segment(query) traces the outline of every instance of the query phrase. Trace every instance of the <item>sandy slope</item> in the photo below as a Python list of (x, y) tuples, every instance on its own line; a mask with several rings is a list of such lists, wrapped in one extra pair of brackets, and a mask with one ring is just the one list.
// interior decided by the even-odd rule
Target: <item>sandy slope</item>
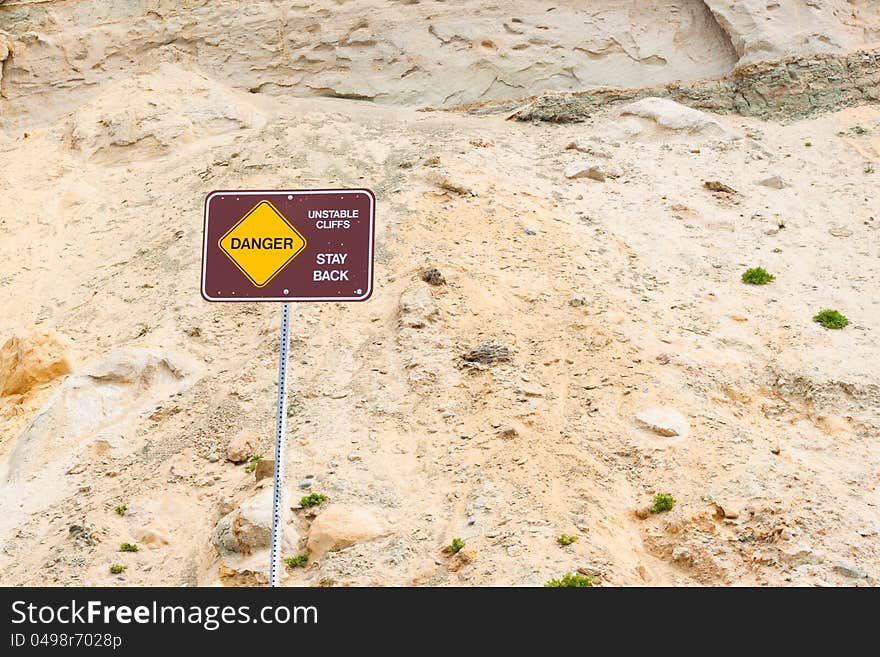
[[(877, 581), (847, 577), (834, 565), (841, 559), (879, 576), (878, 407), (878, 202), (873, 196), (880, 156), (880, 110), (867, 106), (788, 125), (724, 118), (744, 138), (732, 141), (663, 134), (621, 139), (612, 110), (574, 126), (534, 125), (328, 99), (314, 100), (248, 95), (181, 67), (168, 65), (159, 72), (108, 88), (85, 106), (39, 129), (4, 135), (0, 243), (1, 337), (49, 327), (72, 340), (77, 369), (121, 346), (149, 347), (193, 360), (192, 383), (146, 410), (134, 408), (100, 442), (88, 433), (71, 452), (49, 453), (46, 465), (10, 461), (16, 439), (61, 381), (0, 401), (4, 471), (0, 579), (5, 584), (211, 584), (221, 582), (210, 534), (219, 517), (254, 491), (253, 476), (226, 461), (208, 462), (242, 426), (262, 431), (269, 454), (277, 347), (277, 306), (205, 304), (198, 293), (202, 201), (211, 189), (369, 185), (378, 197), (377, 290), (369, 304), (295, 306), (288, 487), (293, 498), (306, 473), (331, 500), (372, 507), (393, 525), (391, 535), (328, 554), (308, 569), (291, 572), (287, 584), (536, 584), (578, 567), (598, 569), (606, 584), (851, 584)], [(635, 426), (634, 413), (656, 403), (675, 407), (690, 419), (688, 438), (664, 438)], [(512, 361), (478, 368), (463, 364), (461, 353), (486, 341), (511, 347)], [(619, 170), (620, 177), (601, 182), (563, 177), (564, 166), (580, 158)], [(662, 490), (679, 500), (673, 512), (641, 520), (632, 513)], [(826, 331), (810, 320), (823, 307), (837, 307), (852, 319), (845, 331)], [(474, 561), (459, 569), (439, 549), (455, 535), (464, 538)], [(753, 265), (763, 265), (778, 276), (768, 287), (745, 287), (738, 276)], [(38, 482), (8, 470), (51, 466), (74, 472)], [(94, 528), (95, 546), (75, 545), (68, 528), (84, 520)], [(448, 284), (432, 288), (418, 278), (427, 264), (440, 268)], [(141, 553), (119, 556), (117, 545), (146, 531)], [(723, 180), (740, 194), (714, 195), (702, 187), (704, 179)], [(574, 139), (590, 145), (609, 158), (564, 149)], [(792, 183), (782, 190), (756, 184), (772, 174)], [(130, 569), (117, 579), (106, 568), (124, 558)], [(581, 537), (566, 549), (554, 542), (562, 531)], [(471, 196), (441, 189), (442, 180), (473, 190)], [(300, 512), (291, 519), (304, 537), (308, 522)], [(738, 518), (718, 518), (716, 501)], [(112, 512), (122, 502), (130, 508), (125, 518)]]

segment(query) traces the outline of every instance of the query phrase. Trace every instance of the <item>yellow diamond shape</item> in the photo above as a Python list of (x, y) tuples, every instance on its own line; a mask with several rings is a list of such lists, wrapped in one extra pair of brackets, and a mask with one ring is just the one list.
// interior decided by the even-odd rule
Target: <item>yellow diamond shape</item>
[(220, 248), (253, 284), (260, 289), (266, 285), (306, 247), (306, 240), (269, 201), (262, 200), (234, 225), (218, 242)]

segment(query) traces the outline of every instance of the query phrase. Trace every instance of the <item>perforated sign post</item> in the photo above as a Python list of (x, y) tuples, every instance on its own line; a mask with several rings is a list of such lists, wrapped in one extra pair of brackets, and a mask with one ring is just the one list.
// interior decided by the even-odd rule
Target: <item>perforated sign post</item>
[(208, 195), (205, 204), (201, 289), (202, 298), (211, 302), (282, 302), (276, 414), (276, 433), (269, 585), (278, 587), (280, 572), (280, 548), (284, 510), (283, 465), (286, 425), (287, 372), (290, 302), (322, 302), (365, 301), (372, 295), (373, 273), (375, 196), (368, 189), (322, 189), (318, 190), (245, 190), (215, 191)]

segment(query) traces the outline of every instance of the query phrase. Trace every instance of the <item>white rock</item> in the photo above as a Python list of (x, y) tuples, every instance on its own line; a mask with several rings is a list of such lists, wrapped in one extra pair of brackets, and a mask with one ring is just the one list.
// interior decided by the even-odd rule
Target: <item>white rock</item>
[(729, 139), (740, 138), (739, 134), (725, 126), (718, 120), (705, 112), (699, 111), (666, 98), (656, 97), (647, 97), (624, 106), (620, 111), (620, 117), (632, 117), (636, 120), (621, 123), (620, 127), (627, 136), (647, 135), (653, 132), (675, 132), (685, 135)]
[(659, 435), (667, 437), (685, 437), (689, 434), (690, 428), (687, 419), (675, 408), (663, 406), (659, 406), (644, 410), (636, 414), (635, 418), (637, 423), (643, 427)]

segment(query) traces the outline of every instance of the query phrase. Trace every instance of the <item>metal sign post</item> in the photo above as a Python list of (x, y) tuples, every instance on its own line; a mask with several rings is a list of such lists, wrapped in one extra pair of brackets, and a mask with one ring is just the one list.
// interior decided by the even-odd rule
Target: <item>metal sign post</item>
[(269, 587), (279, 586), (281, 555), (281, 546), (283, 531), (282, 520), (285, 500), (284, 489), (284, 460), (286, 436), (287, 365), (288, 361), (290, 304), (284, 302), (281, 309), (280, 344), (278, 372), (276, 418), (273, 495), (271, 537)]
[(282, 303), (276, 415), (275, 448), (269, 579), (270, 587), (279, 587), (285, 516), (284, 460), (286, 439), (287, 373), (290, 333), (290, 302), (365, 301), (371, 296), (373, 288), (375, 197), (368, 189), (323, 189), (319, 190), (234, 190), (213, 192), (206, 198), (202, 266), (201, 293), (205, 301), (236, 302), (276, 301)]

